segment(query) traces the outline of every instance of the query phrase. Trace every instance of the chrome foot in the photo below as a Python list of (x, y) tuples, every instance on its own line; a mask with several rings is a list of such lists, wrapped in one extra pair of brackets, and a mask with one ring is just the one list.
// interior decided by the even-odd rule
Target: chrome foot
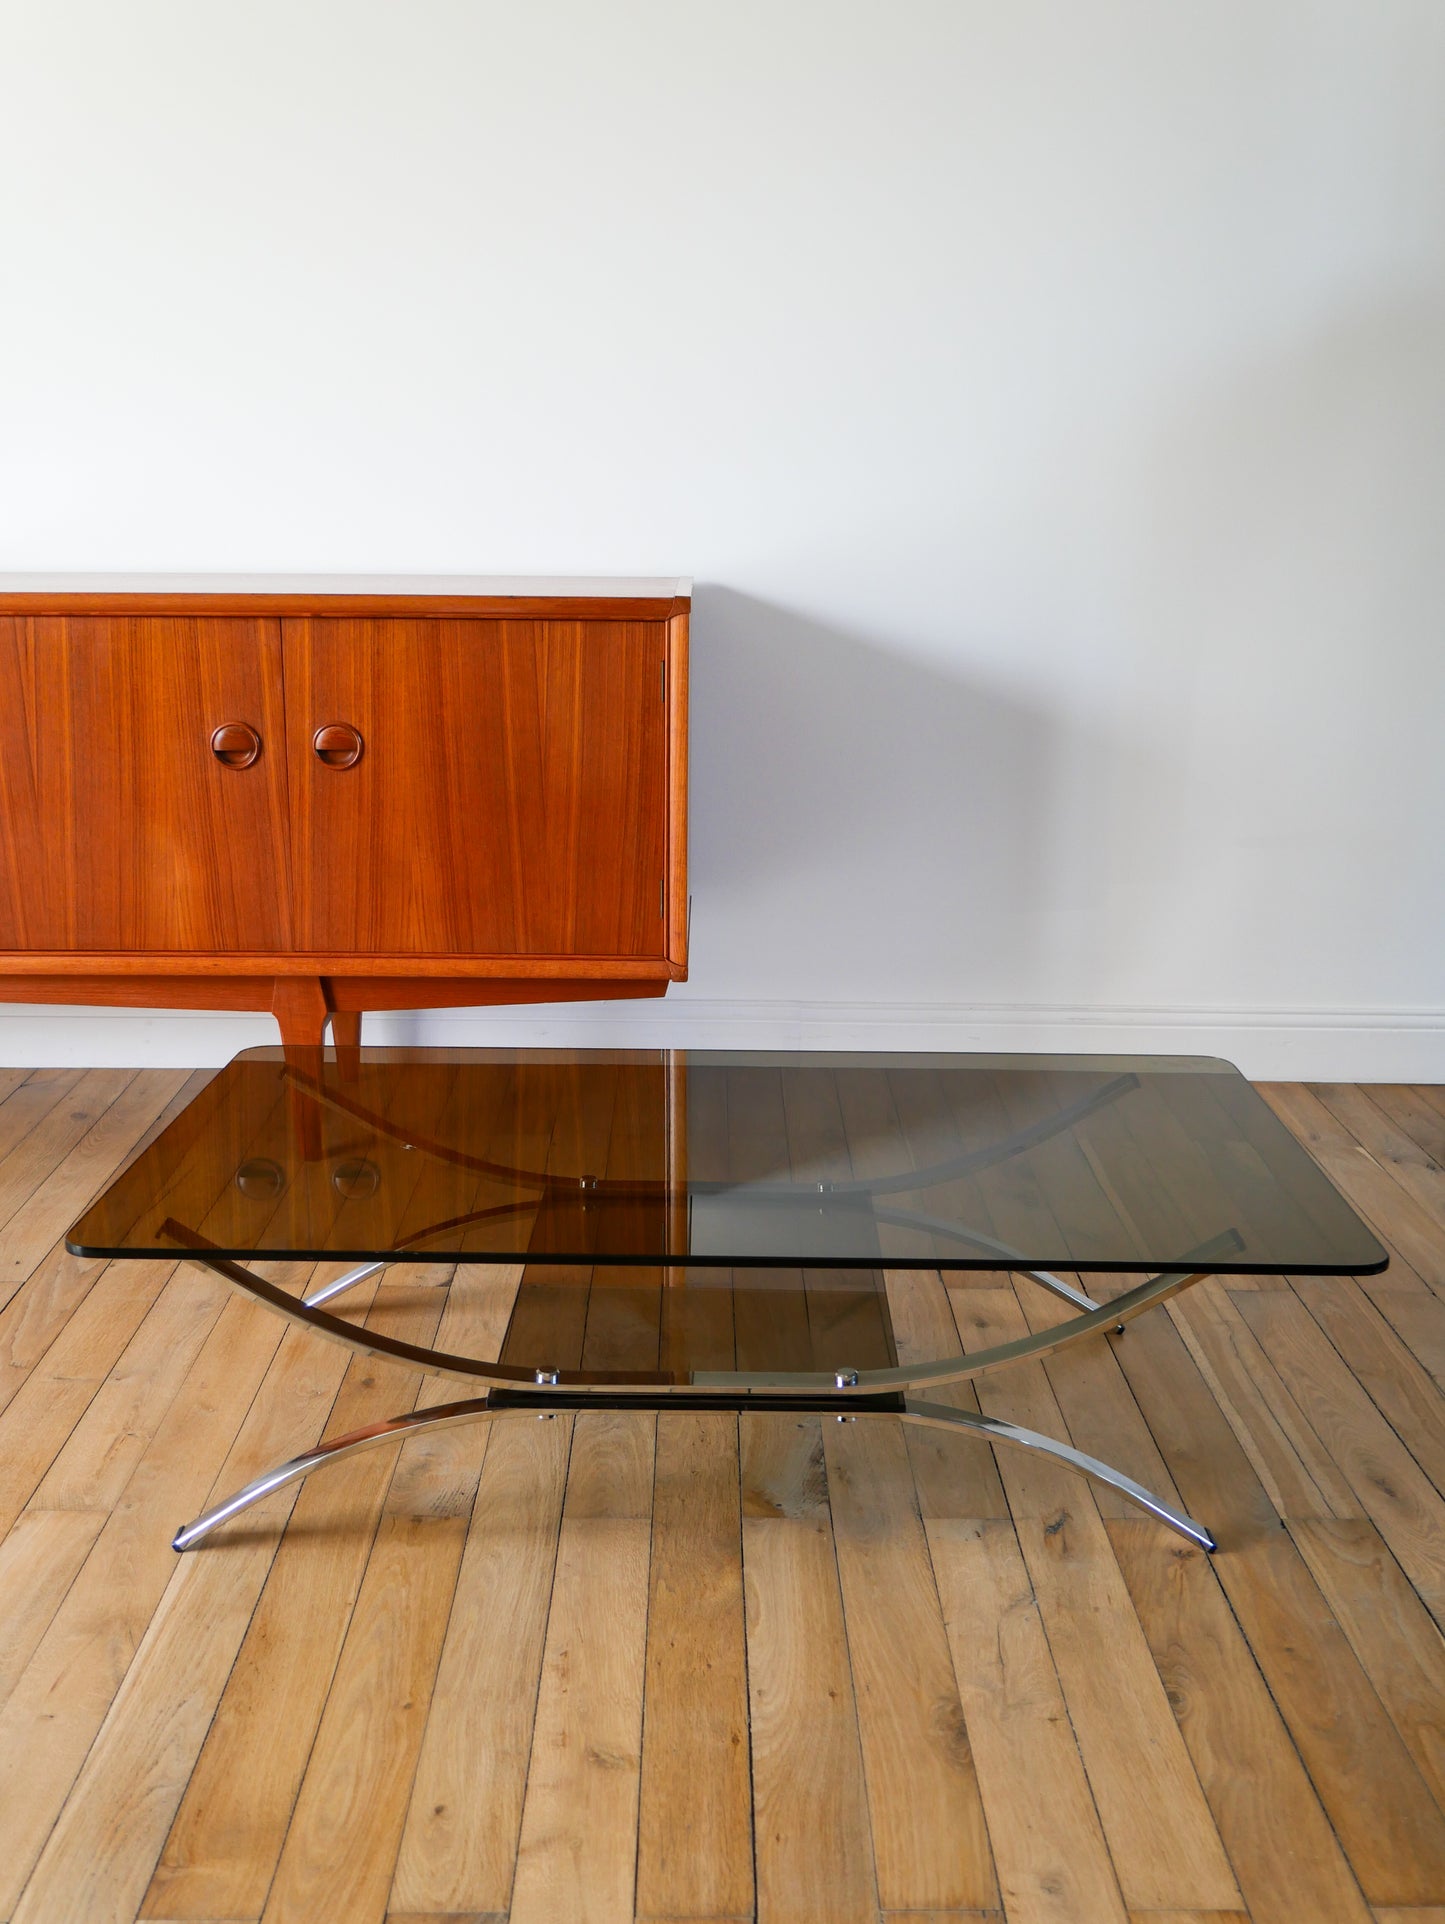
[(1068, 1445), (1008, 1421), (906, 1397), (904, 1420), (947, 1430), (967, 1430), (995, 1443), (1012, 1443), (1052, 1457), (1069, 1468), (1119, 1491), (1189, 1540), (1210, 1553), (1217, 1548), (1216, 1540), (1204, 1526), (1177, 1510), (1120, 1471)]
[(446, 1405), (439, 1405), (388, 1419), (320, 1444), (270, 1470), (176, 1532), (172, 1546), (178, 1553), (191, 1549), (222, 1524), (275, 1491), (323, 1467), (369, 1448), (400, 1440), (413, 1433), (441, 1429), (508, 1412), (492, 1409), (485, 1398)]

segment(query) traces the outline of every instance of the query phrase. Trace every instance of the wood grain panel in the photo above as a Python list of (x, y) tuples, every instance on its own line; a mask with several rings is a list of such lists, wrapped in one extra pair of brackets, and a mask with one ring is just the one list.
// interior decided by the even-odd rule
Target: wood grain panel
[[(0, 615), (0, 949), (16, 951), (216, 951), (290, 948), (285, 734), (282, 713), (280, 624), (276, 620)], [(248, 769), (223, 766), (210, 750), (213, 730), (233, 720), (248, 723), (261, 736), (262, 754)]]
[[(665, 625), (660, 623), (488, 622), (318, 619), (285, 623), (289, 769), (295, 818), (297, 941), (303, 949), (426, 954), (610, 955), (665, 958), (666, 774)], [(348, 722), (364, 737), (365, 750), (354, 768), (328, 768), (312, 749), (317, 727)]]

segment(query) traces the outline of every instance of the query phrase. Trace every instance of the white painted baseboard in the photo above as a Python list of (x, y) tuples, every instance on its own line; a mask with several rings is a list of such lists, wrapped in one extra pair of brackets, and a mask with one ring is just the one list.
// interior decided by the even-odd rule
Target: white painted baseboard
[[(1049, 1051), (1223, 1056), (1254, 1079), (1445, 1082), (1445, 1009), (1142, 1009), (863, 1002), (724, 1001), (674, 994), (663, 1000), (381, 1014), (366, 1017), (367, 1041), (421, 1045), (520, 1044), (543, 1046), (735, 1047)], [(223, 1063), (240, 1048), (277, 1039), (269, 1016), (17, 1006), (0, 1013), (0, 1065), (201, 1066)]]

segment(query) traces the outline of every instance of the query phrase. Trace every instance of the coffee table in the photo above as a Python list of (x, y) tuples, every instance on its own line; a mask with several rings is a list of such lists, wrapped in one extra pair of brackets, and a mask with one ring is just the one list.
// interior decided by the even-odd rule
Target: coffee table
[[(84, 1213), (66, 1240), (73, 1253), (114, 1259), (183, 1256), (324, 1338), (466, 1382), (473, 1394), (324, 1441), (239, 1490), (176, 1533), (183, 1551), (268, 1494), (352, 1453), (445, 1425), (594, 1408), (808, 1411), (846, 1420), (884, 1415), (1041, 1452), (1117, 1490), (1208, 1551), (1211, 1531), (1107, 1464), (1039, 1432), (926, 1397), (926, 1392), (1108, 1334), (1206, 1275), (1365, 1275), (1386, 1267), (1386, 1252), (1249, 1084), (1230, 1064), (1205, 1058), (501, 1049), (310, 1052), (252, 1049), (234, 1059)], [(1073, 1315), (1019, 1339), (973, 1352), (900, 1357), (889, 1300), (917, 1272), (1008, 1271), (1069, 1304)], [(419, 1345), (346, 1318), (346, 1293), (390, 1264), (434, 1264), (441, 1285), (491, 1265), (465, 1353)], [(257, 1260), (351, 1265), (302, 1296), (244, 1266)]]

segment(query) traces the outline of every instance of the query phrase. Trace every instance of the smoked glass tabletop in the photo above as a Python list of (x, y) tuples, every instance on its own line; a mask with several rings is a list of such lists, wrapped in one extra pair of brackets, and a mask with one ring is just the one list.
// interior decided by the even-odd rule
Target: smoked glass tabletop
[[(1226, 1063), (1205, 1059), (525, 1050), (365, 1050), (342, 1059), (256, 1048), (237, 1057), (142, 1152), (71, 1230), (67, 1245), (82, 1256), (174, 1258), (188, 1250), (218, 1259), (353, 1265), (379, 1259), (448, 1284), (438, 1341), (450, 1350), (559, 1380), (688, 1382), (699, 1372), (893, 1370), (901, 1362), (894, 1328), (939, 1329), (918, 1307), (923, 1271), (1117, 1272), (1107, 1297), (1152, 1272), (1351, 1274), (1383, 1269), (1387, 1255), (1257, 1093)], [(387, 1320), (401, 1302), (350, 1290), (327, 1301), (327, 1314)], [(271, 1279), (296, 1293), (312, 1287), (303, 1268)]]
[(178, 1228), (229, 1258), (523, 1264), (574, 1273), (587, 1267), (1015, 1270), (1144, 1273), (1190, 1264), (1218, 1274), (1362, 1274), (1385, 1267), (1385, 1251), (1253, 1088), (1226, 1062), (1197, 1058), (839, 1053), (369, 1049), (339, 1065), (333, 1055), (290, 1063), (280, 1049), (252, 1049), (233, 1059), (138, 1157), (72, 1229), (67, 1246), (84, 1256), (175, 1256)]

